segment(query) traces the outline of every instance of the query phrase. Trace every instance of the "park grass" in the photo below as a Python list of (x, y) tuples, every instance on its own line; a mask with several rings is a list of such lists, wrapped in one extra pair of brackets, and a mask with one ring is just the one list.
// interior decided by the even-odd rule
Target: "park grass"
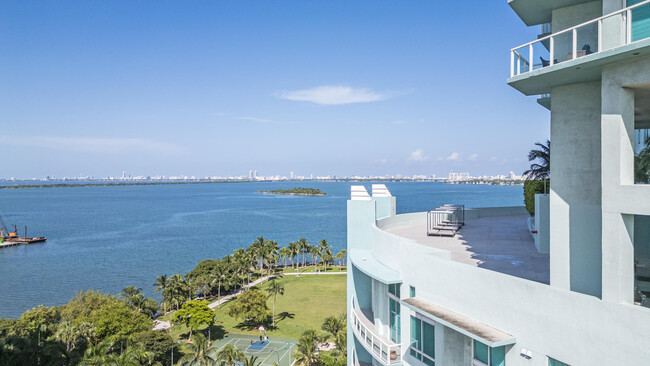
[[(284, 296), (277, 296), (276, 305), (276, 329), (267, 329), (267, 336), (272, 337), (298, 339), (303, 330), (312, 329), (320, 330), (322, 324), (325, 318), (346, 312), (346, 275), (340, 275), (313, 275), (299, 276), (291, 275), (285, 276), (281, 280), (285, 288)], [(210, 329), (210, 339), (217, 340), (229, 333), (236, 334), (261, 335), (258, 330), (243, 326), (242, 322), (227, 315), (229, 302), (219, 308), (215, 308), (217, 321)], [(187, 337), (189, 329), (181, 325), (177, 325), (171, 328), (171, 335), (175, 338), (183, 339)], [(267, 300), (268, 307), (272, 311), (273, 303), (273, 297)], [(265, 290), (267, 281), (255, 287), (261, 290)], [(204, 327), (200, 331), (208, 336), (208, 328)], [(173, 314), (169, 313), (163, 318), (170, 318)]]

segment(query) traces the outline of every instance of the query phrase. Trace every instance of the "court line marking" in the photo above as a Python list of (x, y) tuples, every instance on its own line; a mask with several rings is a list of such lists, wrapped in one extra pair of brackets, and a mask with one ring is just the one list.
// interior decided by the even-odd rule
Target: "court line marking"
[[(266, 357), (260, 362), (260, 366), (272, 366), (273, 363), (266, 364), (265, 362), (276, 352), (280, 355), (280, 349), (287, 346), (287, 350), (279, 357), (279, 363), (281, 363), (284, 358), (287, 354), (291, 352), (295, 345), (295, 344), (287, 342), (269, 341), (265, 348), (259, 351), (248, 351), (247, 348), (251, 345), (247, 343), (251, 340), (242, 338), (230, 338), (223, 346), (218, 349), (221, 350), (234, 341), (233, 346), (246, 352), (253, 355), (264, 354), (266, 353)], [(240, 342), (246, 342), (244, 349), (240, 348)], [(280, 345), (277, 349), (274, 347), (268, 347), (274, 344)], [(270, 348), (270, 350), (266, 352), (261, 352), (267, 350), (265, 349)]]

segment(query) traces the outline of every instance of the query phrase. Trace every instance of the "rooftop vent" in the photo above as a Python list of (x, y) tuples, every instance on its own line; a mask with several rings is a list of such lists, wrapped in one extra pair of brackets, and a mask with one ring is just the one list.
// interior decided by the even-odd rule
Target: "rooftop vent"
[(372, 187), (372, 196), (375, 197), (391, 197), (392, 195), (384, 184), (373, 184)]
[(365, 187), (363, 186), (351, 186), (351, 200), (366, 200), (364, 201), (371, 200), (371, 199)]

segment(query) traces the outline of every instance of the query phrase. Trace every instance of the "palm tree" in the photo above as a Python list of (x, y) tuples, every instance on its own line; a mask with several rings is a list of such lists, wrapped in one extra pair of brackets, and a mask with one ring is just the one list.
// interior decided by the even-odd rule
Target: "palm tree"
[(110, 364), (124, 366), (132, 366), (149, 365), (153, 364), (153, 361), (155, 356), (153, 352), (147, 351), (143, 345), (137, 344), (130, 344), (126, 349), (122, 351), (120, 355), (114, 358), (114, 361), (107, 363)]
[(341, 331), (345, 329), (346, 327), (345, 317), (341, 318), (340, 316), (330, 316), (325, 319), (322, 325), (321, 329), (329, 333), (332, 337), (336, 339), (337, 334)]
[(339, 269), (341, 272), (342, 268), (342, 260), (344, 260), (346, 256), (347, 252), (346, 249), (342, 249), (341, 251), (336, 254), (336, 258), (339, 262)]
[(280, 250), (279, 254), (282, 261), (282, 266), (285, 267), (286, 267), (286, 260), (290, 258), (291, 257), (291, 253), (288, 247), (282, 247)]
[(294, 258), (296, 258), (296, 260), (300, 252), (299, 243), (297, 242), (293, 242), (288, 244), (288, 250), (290, 254), (290, 257), (292, 268), (294, 264)]
[(98, 366), (107, 364), (108, 354), (115, 343), (108, 341), (104, 341), (96, 345), (91, 344), (87, 347), (84, 353), (84, 358), (81, 360), (80, 365), (85, 366)]
[(262, 255), (267, 264), (267, 276), (271, 275), (270, 274), (271, 264), (272, 259), (273, 261), (273, 257), (278, 255), (279, 251), (279, 246), (277, 242), (273, 241), (268, 241), (268, 240), (264, 242), (264, 243), (262, 251)]
[(309, 253), (312, 259), (312, 263), (313, 263), (315, 270), (318, 263), (318, 258), (320, 254), (320, 252), (319, 247), (315, 246), (310, 246), (309, 251)]
[(187, 276), (184, 280), (184, 286), (187, 291), (187, 296), (188, 294), (187, 301), (188, 301), (192, 300), (193, 294), (193, 286), (192, 279), (191, 279), (188, 277)]
[(236, 348), (232, 345), (228, 344), (222, 350), (218, 352), (216, 358), (220, 366), (234, 366), (236, 362), (243, 362), (246, 357), (243, 351)]
[(275, 315), (276, 295), (284, 296), (284, 285), (278, 279), (278, 277), (273, 277), (269, 282), (267, 288), (267, 292), (269, 293), (269, 297), (273, 295), (273, 299), (272, 322), (272, 326), (275, 327)]
[(318, 362), (317, 355), (317, 349), (320, 338), (317, 334), (313, 329), (308, 329), (303, 333), (298, 342), (296, 346), (296, 350), (294, 352), (296, 362), (304, 366), (309, 366), (314, 365)]
[(261, 363), (257, 361), (258, 359), (258, 357), (254, 356), (252, 356), (249, 358), (244, 359), (243, 364), (243, 366), (257, 366)]
[(309, 253), (310, 244), (308, 243), (306, 239), (302, 238), (300, 238), (297, 243), (299, 251), (299, 253), (303, 255), (303, 264), (302, 262), (303, 267), (306, 266), (305, 257), (306, 254)]
[[(212, 282), (211, 283), (212, 285), (217, 284), (218, 292), (218, 300), (220, 297), (222, 281), (226, 280), (228, 272), (223, 263), (219, 263), (219, 265), (214, 269)], [(218, 308), (220, 308), (220, 304), (219, 302)]]
[(194, 338), (192, 343), (188, 343), (184, 350), (184, 355), (180, 360), (180, 364), (190, 366), (211, 365), (215, 365), (217, 361), (216, 350), (217, 349), (209, 347), (209, 341), (201, 333), (197, 333)]
[(251, 255), (255, 260), (259, 260), (260, 277), (261, 276), (263, 276), (262, 270), (263, 268), (264, 252), (264, 248), (266, 240), (265, 240), (263, 236), (259, 237), (258, 237), (256, 241), (252, 243), (250, 247), (249, 247), (251, 254)]
[(233, 264), (234, 268), (235, 276), (242, 280), (241, 287), (245, 286), (244, 285), (244, 280), (246, 279), (251, 267), (251, 260), (254, 260), (250, 253), (242, 249), (236, 249), (233, 254)]
[(546, 140), (546, 145), (538, 142), (534, 144), (540, 148), (537, 150), (531, 150), (528, 155), (528, 160), (532, 162), (532, 161), (539, 160), (539, 163), (535, 163), (531, 164), (530, 169), (525, 171), (523, 174), (528, 179), (534, 179), (538, 180), (550, 178), (550, 140)]
[(73, 323), (68, 321), (62, 321), (59, 325), (57, 330), (53, 336), (54, 339), (59, 341), (65, 344), (66, 348), (66, 352), (68, 353), (75, 348), (75, 343), (78, 338), (77, 329)]
[(327, 265), (333, 258), (331, 250), (326, 240), (327, 239), (322, 239), (319, 243), (319, 254), (323, 262), (324, 266), (324, 271), (327, 271)]
[[(167, 275), (161, 275), (156, 278), (156, 279), (154, 283), (155, 288), (154, 293), (162, 292), (160, 293), (163, 294), (167, 288), (169, 284)], [(164, 295), (163, 296), (163, 301), (161, 302), (163, 306), (163, 313), (166, 313), (166, 303)]]
[[(177, 309), (185, 302), (186, 296), (189, 292), (188, 284), (181, 274), (174, 274), (169, 278), (168, 283), (169, 283), (168, 288), (169, 291), (167, 295), (169, 296), (170, 300), (170, 304), (173, 304)], [(163, 291), (163, 297), (165, 294)]]
[(136, 312), (140, 312), (144, 301), (144, 296), (142, 293), (142, 288), (137, 288), (133, 286), (126, 286), (119, 295), (125, 302), (136, 310)]

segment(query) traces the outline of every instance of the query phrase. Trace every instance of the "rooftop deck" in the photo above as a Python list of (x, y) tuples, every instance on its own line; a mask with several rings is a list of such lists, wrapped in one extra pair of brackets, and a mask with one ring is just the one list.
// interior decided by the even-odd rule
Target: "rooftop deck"
[(534, 241), (527, 228), (527, 215), (522, 215), (514, 216), (486, 217), (466, 220), (465, 224), (455, 237), (448, 237), (426, 236), (426, 220), (416, 224), (407, 224), (388, 228), (384, 231), (406, 238), (411, 239), (421, 244), (445, 250), (450, 251), (452, 260), (529, 280), (549, 284), (549, 254), (539, 254), (534, 245)]

